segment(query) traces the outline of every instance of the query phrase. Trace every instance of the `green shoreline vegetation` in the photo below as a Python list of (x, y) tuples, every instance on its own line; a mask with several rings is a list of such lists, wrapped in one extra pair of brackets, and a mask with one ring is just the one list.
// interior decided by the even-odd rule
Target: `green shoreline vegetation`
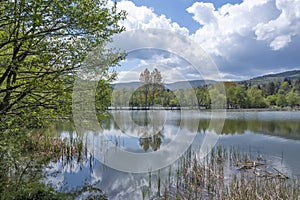
[[(141, 86), (136, 89), (123, 87), (114, 89), (110, 109), (123, 109), (127, 107), (127, 109), (150, 109), (157, 106), (168, 109), (190, 108), (211, 109), (213, 97), (214, 102), (213, 104), (222, 109), (270, 109), (274, 110), (299, 109), (300, 103), (300, 79), (296, 80), (284, 79), (283, 81), (263, 83), (258, 83), (255, 85), (251, 85), (251, 83), (243, 82), (238, 83), (232, 82), (217, 82), (214, 84), (200, 86), (196, 88), (184, 89), (178, 89), (170, 90), (164, 86), (162, 77), (159, 71), (155, 68), (151, 74), (147, 68), (140, 75)], [(223, 86), (225, 89), (225, 94), (222, 90)]]

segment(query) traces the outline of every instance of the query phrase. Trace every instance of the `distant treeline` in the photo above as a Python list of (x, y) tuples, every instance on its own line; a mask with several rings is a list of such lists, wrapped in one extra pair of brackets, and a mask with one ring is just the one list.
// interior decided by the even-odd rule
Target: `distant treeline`
[[(206, 109), (210, 109), (212, 105), (212, 99), (214, 100), (214, 104), (221, 108), (233, 109), (246, 108), (260, 108), (281, 107), (285, 107), (289, 106), (293, 108), (300, 106), (300, 80), (294, 80), (284, 79), (283, 81), (271, 82), (255, 85), (245, 82), (236, 83), (234, 82), (219, 82), (213, 85), (204, 85), (196, 88), (172, 90), (167, 89), (162, 82), (151, 82), (151, 77), (147, 83), (143, 82), (143, 85), (136, 89), (130, 88), (118, 88), (113, 91), (111, 107), (149, 107), (153, 106), (174, 107), (187, 107), (194, 108), (198, 107)], [(224, 83), (225, 93), (220, 92), (218, 88)]]

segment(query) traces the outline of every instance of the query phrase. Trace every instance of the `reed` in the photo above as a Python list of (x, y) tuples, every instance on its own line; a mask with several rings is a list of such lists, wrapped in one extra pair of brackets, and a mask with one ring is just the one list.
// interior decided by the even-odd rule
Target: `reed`
[[(243, 200), (247, 199), (251, 200), (260, 199), (300, 199), (300, 192), (299, 177), (289, 177), (272, 166), (269, 166), (266, 159), (262, 159), (261, 153), (254, 155), (254, 153), (243, 153), (237, 148), (232, 147), (228, 149), (221, 146), (216, 146), (204, 160), (198, 160), (195, 152), (188, 152), (178, 161), (178, 165), (175, 174), (169, 175), (163, 186), (163, 195), (152, 193), (153, 195), (148, 199), (230, 199)], [(169, 178), (173, 175), (174, 179)]]

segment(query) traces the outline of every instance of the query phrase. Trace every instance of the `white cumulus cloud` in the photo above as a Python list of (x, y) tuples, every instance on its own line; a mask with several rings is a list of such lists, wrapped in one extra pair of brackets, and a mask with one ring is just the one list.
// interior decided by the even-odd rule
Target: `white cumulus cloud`
[(190, 33), (188, 29), (184, 27), (180, 27), (179, 23), (173, 22), (164, 15), (159, 15), (155, 14), (154, 10), (145, 6), (136, 6), (133, 2), (125, 0), (123, 0), (117, 4), (119, 5), (117, 6), (119, 10), (126, 10), (127, 12), (127, 16), (125, 20), (120, 22), (120, 24), (126, 27), (126, 30), (138, 29), (153, 28), (162, 29), (166, 29), (174, 31), (186, 36)]
[(187, 9), (188, 12), (194, 14), (193, 18), (203, 26), (191, 37), (204, 46), (206, 50), (217, 55), (225, 56), (231, 49), (238, 48), (239, 45), (243, 45), (243, 43), (239, 42), (241, 38), (250, 40), (254, 38), (260, 41), (267, 41), (273, 50), (278, 50), (284, 48), (292, 41), (292, 37), (298, 35), (300, 31), (300, 1), (284, 0), (261, 0), (259, 1), (245, 0), (239, 4), (227, 4), (218, 9), (215, 8), (213, 4), (209, 3), (197, 2)]
[(203, 47), (204, 50), (210, 54), (217, 64), (222, 72), (233, 78), (237, 75), (258, 75), (258, 71), (265, 73), (269, 70), (283, 69), (288, 70), (289, 68), (299, 66), (299, 60), (295, 56), (295, 52), (299, 51), (300, 25), (300, 1), (284, 0), (260, 0), (256, 1), (250, 0), (245, 0), (238, 4), (226, 4), (216, 9), (213, 4), (209, 3), (197, 2), (187, 9), (187, 12), (193, 14), (193, 18), (202, 26), (194, 33), (190, 37)]
[[(239, 79), (244, 79), (266, 73), (270, 71), (275, 72), (299, 67), (300, 59), (298, 55), (300, 43), (300, 0), (245, 0), (240, 3), (223, 5), (217, 9), (212, 3), (196, 2), (185, 11), (193, 15), (193, 19), (200, 24), (200, 28), (192, 34), (191, 34), (187, 28), (182, 26), (163, 15), (159, 15), (155, 13), (155, 9), (144, 6), (137, 6), (131, 1), (121, 0), (118, 4), (118, 10), (126, 10), (128, 14), (126, 20), (119, 22), (129, 30), (151, 28), (168, 29), (189, 37), (203, 48), (211, 57), (217, 65), (222, 73), (223, 78), (228, 80)], [(137, 46), (136, 43), (148, 44), (142, 37), (129, 41), (126, 40), (126, 46)], [(172, 43), (172, 41), (160, 40), (162, 48)], [(184, 45), (181, 49), (187, 49)], [(184, 74), (192, 74), (189, 71)]]
[(217, 9), (210, 3), (197, 2), (187, 9), (188, 12), (194, 14), (194, 19), (203, 26), (198, 30), (191, 37), (205, 48), (204, 49), (210, 53), (227, 58), (234, 52), (244, 48), (242, 40), (244, 39), (251, 40), (255, 37), (254, 28), (261, 23), (267, 23), (272, 19), (277, 18), (278, 12), (273, 2), (268, 0), (260, 1), (252, 1), (248, 0), (238, 4), (227, 4)]
[(278, 17), (266, 23), (258, 23), (254, 29), (258, 40), (266, 40), (270, 42), (270, 46), (273, 50), (277, 50), (281, 49), (285, 47), (292, 41), (292, 37), (298, 35), (300, 31), (300, 0), (276, 0), (276, 8), (281, 12)]

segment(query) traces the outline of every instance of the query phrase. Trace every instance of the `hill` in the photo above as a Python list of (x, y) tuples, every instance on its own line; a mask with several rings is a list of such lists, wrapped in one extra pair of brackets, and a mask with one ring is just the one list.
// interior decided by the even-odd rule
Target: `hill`
[[(164, 86), (168, 89), (172, 90), (183, 89), (187, 89), (192, 87), (195, 88), (204, 85), (214, 84), (216, 81), (209, 80), (203, 81), (205, 80), (193, 80), (189, 81), (180, 81), (172, 83), (168, 83)], [(119, 83), (113, 84), (111, 85), (113, 89), (119, 88), (117, 89), (124, 88), (131, 88), (136, 89), (143, 84), (140, 82), (127, 82), (125, 83)]]
[(119, 83), (111, 84), (111, 87), (114, 89), (129, 88), (137, 89), (141, 84), (141, 82), (126, 82), (124, 83)]
[(273, 81), (271, 82), (276, 82), (283, 81), (285, 79), (293, 80), (297, 80), (300, 79), (300, 70), (291, 70), (293, 71), (288, 71), (279, 73), (269, 74), (253, 78), (249, 80), (244, 80), (248, 83), (251, 83), (253, 85), (267, 83)]
[[(291, 70), (293, 71), (288, 71), (279, 73), (269, 74), (252, 78), (252, 79), (241, 81), (237, 81), (237, 83), (245, 82), (252, 85), (267, 83), (272, 81), (275, 82), (283, 81), (285, 79), (296, 80), (300, 79), (300, 70)], [(169, 83), (165, 84), (166, 88), (171, 90), (182, 89), (187, 89), (193, 87), (195, 88), (200, 86), (207, 85), (212, 85), (216, 83), (218, 81), (208, 80), (191, 80), (189, 81), (180, 81), (172, 83)], [(123, 88), (131, 88), (136, 89), (143, 84), (140, 82), (127, 82), (125, 83), (119, 83), (113, 84), (111, 85), (113, 89), (118, 88), (118, 89)]]

